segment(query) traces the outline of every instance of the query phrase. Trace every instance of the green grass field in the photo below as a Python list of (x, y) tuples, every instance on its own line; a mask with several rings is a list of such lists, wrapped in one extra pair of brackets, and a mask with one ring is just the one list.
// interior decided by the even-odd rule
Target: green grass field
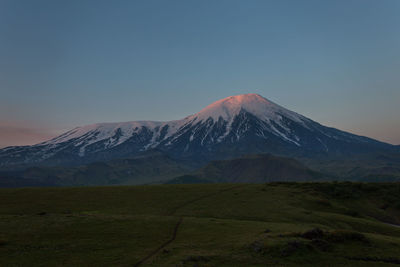
[(322, 183), (271, 183), (267, 184), (224, 184), (97, 187), (0, 189), (0, 266), (300, 266), (395, 266), (400, 264), (400, 227), (389, 224), (400, 224), (400, 184)]

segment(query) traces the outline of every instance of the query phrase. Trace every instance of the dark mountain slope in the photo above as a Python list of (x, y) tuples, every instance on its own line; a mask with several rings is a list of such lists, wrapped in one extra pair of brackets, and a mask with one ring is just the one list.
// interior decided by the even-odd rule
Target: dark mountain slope
[(196, 175), (184, 175), (177, 177), (166, 182), (164, 183), (167, 184), (200, 184), (213, 183), (213, 181), (197, 177)]
[(0, 187), (6, 187), (37, 186), (68, 186), (91, 185), (137, 184), (144, 184), (157, 182), (170, 179), (189, 171), (186, 167), (176, 161), (165, 155), (160, 153), (154, 153), (150, 155), (145, 155), (133, 158), (113, 160), (106, 162), (96, 162), (84, 165), (73, 167), (32, 167), (22, 171), (6, 172), (0, 173)]
[(229, 160), (223, 160), (213, 161), (194, 173), (193, 176), (202, 179), (214, 182), (243, 183), (261, 183), (275, 181), (310, 181), (327, 179), (327, 177), (306, 167), (301, 163), (296, 160), (289, 158), (273, 156), (269, 154), (265, 155), (251, 155), (241, 158)]

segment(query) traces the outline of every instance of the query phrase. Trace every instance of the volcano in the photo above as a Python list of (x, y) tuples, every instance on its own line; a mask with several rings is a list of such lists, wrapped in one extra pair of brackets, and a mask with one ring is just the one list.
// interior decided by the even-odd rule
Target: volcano
[(151, 150), (160, 151), (174, 158), (199, 165), (212, 160), (233, 158), (246, 154), (267, 153), (284, 156), (308, 158), (326, 158), (333, 159), (373, 153), (399, 151), (396, 146), (322, 125), (295, 112), (289, 110), (257, 94), (243, 94), (225, 98), (215, 102), (193, 115), (177, 120), (164, 122), (148, 121), (138, 121), (115, 123), (99, 123), (75, 128), (53, 139), (31, 146), (20, 146), (8, 147), (0, 150), (0, 167), (5, 168), (14, 166), (51, 165), (74, 165), (136, 156)]

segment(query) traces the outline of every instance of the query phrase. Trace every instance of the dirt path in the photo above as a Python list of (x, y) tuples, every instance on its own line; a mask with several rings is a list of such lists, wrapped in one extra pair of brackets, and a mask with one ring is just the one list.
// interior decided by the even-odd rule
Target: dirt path
[[(136, 267), (141, 265), (154, 256), (164, 248), (175, 240), (177, 235), (178, 230), (181, 224), (182, 224), (183, 218), (184, 217), (180, 216), (178, 221), (175, 225), (173, 233), (170, 239), (165, 242), (156, 249), (154, 250), (135, 264), (132, 266)], [(180, 205), (176, 207), (167, 213), (166, 212), (166, 216), (173, 216), (176, 212), (177, 210), (182, 208), (188, 205), (206, 198), (228, 191), (245, 186), (246, 185), (240, 184), (242, 185), (237, 185), (217, 191), (217, 192), (210, 193), (193, 199), (183, 203)]]
[(182, 208), (193, 203), (207, 198), (215, 195), (238, 188), (245, 186), (246, 185), (241, 184), (240, 185), (236, 185), (231, 187), (220, 190), (216, 192), (211, 193), (198, 197), (183, 203), (180, 205), (176, 207), (167, 213), (166, 214), (167, 216), (171, 216), (175, 214), (177, 210)]
[(177, 231), (183, 220), (183, 217), (180, 217), (174, 228), (174, 230), (171, 238), (165, 242), (160, 246), (138, 262), (133, 266), (136, 266), (134, 267), (139, 266), (152, 257), (162, 250), (165, 247), (171, 243), (176, 239)]

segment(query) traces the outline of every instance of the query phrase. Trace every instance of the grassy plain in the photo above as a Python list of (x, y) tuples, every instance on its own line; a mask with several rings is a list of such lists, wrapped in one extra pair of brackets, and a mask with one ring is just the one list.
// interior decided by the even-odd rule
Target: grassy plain
[(400, 264), (400, 227), (394, 226), (400, 223), (400, 183), (381, 184), (344, 182), (340, 183), (297, 183), (162, 185), (100, 187), (0, 189), (0, 266), (395, 266)]

